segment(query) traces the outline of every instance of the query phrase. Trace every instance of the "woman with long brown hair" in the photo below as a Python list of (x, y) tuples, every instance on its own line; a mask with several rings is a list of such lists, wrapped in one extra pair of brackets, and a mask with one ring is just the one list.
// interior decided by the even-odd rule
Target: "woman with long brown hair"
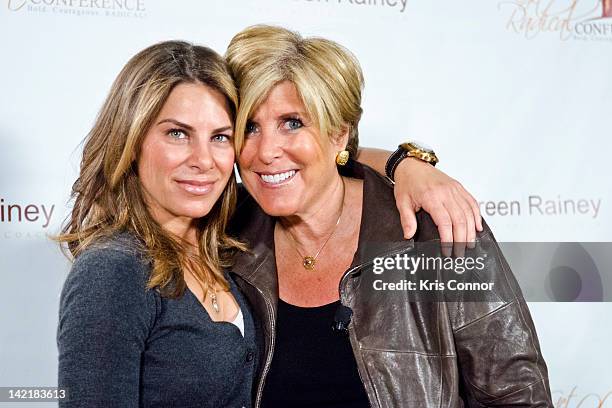
[(254, 323), (247, 304), (224, 269), (234, 253), (245, 249), (244, 245), (228, 236), (225, 229), (235, 204), (234, 150), (232, 140), (233, 118), (237, 103), (236, 90), (222, 58), (210, 49), (181, 42), (164, 42), (145, 49), (132, 58), (119, 74), (84, 146), (80, 175), (73, 187), (74, 207), (69, 221), (59, 239), (67, 245), (75, 261), (62, 292), (58, 333), (59, 359), (59, 386), (68, 390), (68, 400), (61, 406), (113, 407), (130, 406), (250, 406), (251, 384), (256, 363)]

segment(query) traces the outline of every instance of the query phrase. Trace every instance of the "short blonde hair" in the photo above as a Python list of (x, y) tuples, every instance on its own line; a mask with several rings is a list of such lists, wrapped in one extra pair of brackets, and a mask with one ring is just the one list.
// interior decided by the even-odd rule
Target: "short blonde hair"
[(358, 143), (358, 125), (361, 115), (361, 95), (364, 83), (363, 76), (359, 63), (351, 52), (337, 43), (323, 38), (304, 38), (298, 33), (279, 27), (264, 25), (256, 25), (245, 29), (233, 37), (226, 52), (226, 59), (239, 89), (240, 105), (237, 113), (235, 129), (235, 146), (239, 155), (243, 144), (245, 128), (249, 119), (257, 108), (265, 99), (273, 87), (279, 83), (288, 80), (294, 84), (311, 118), (317, 126), (323, 136), (333, 137), (348, 130), (349, 138), (347, 149), (352, 155), (356, 154)]

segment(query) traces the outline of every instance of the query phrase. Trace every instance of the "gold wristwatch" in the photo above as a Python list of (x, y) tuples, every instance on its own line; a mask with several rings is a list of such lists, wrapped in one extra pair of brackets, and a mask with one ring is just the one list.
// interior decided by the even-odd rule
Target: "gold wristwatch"
[(386, 176), (391, 180), (394, 181), (394, 174), (397, 167), (401, 161), (408, 157), (413, 157), (435, 166), (439, 161), (434, 151), (430, 148), (421, 143), (410, 141), (399, 145), (397, 150), (390, 156), (386, 164), (385, 169)]

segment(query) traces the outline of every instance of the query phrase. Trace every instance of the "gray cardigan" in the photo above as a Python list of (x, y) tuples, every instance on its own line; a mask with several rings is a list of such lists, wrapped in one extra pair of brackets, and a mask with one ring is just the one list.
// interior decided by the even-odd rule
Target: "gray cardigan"
[(103, 244), (87, 249), (76, 259), (64, 285), (61, 297), (57, 338), (59, 353), (59, 387), (67, 389), (69, 400), (59, 403), (61, 407), (250, 407), (252, 386), (257, 360), (254, 323), (249, 307), (230, 276), (226, 274), (233, 293), (244, 315), (245, 329), (244, 338), (234, 324), (227, 322), (213, 322), (196, 297), (188, 290), (178, 299), (162, 298), (156, 290), (145, 290), (151, 267), (134, 238), (124, 233)]

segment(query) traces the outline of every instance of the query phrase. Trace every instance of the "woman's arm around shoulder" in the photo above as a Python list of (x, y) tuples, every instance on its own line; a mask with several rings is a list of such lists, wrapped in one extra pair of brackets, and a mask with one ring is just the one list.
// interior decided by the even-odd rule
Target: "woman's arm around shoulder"
[[(466, 244), (474, 241), (476, 232), (483, 230), (482, 221), (478, 204), (472, 195), (457, 181), (431, 165), (415, 158), (406, 158), (400, 162), (395, 172), (395, 187), (394, 191), (397, 207), (400, 213), (405, 238), (409, 239), (416, 233), (417, 225), (416, 213), (421, 209), (430, 214), (439, 231), (441, 242), (446, 243), (455, 243), (461, 252)], [(385, 150), (370, 148), (362, 148), (358, 151), (357, 160), (371, 167), (381, 174), (385, 175), (385, 164), (391, 153)]]

